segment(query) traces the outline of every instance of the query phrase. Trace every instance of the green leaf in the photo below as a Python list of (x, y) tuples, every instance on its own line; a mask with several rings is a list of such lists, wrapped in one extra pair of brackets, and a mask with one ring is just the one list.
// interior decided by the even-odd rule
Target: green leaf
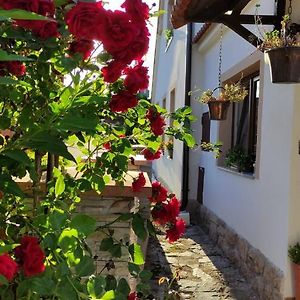
[(77, 242), (78, 234), (78, 233), (76, 229), (71, 229), (67, 228), (69, 229), (64, 229), (63, 231), (59, 237), (58, 241), (58, 245), (62, 248), (63, 252), (65, 253), (69, 251), (74, 251), (77, 245), (78, 241)]
[(55, 288), (55, 284), (53, 280), (50, 278), (45, 276), (43, 277), (37, 277), (33, 278), (32, 283), (32, 290), (37, 293), (41, 296), (49, 296), (53, 295), (53, 291)]
[(113, 290), (109, 290), (111, 291), (106, 292), (101, 298), (100, 300), (114, 300), (115, 298), (115, 292)]
[(188, 147), (194, 147), (196, 143), (194, 137), (190, 134), (184, 134), (184, 139)]
[(132, 224), (133, 229), (135, 233), (138, 237), (139, 238), (143, 240), (147, 237), (147, 232), (144, 225), (144, 220), (139, 214), (135, 214), (133, 217)]
[(10, 18), (12, 19), (31, 20), (50, 20), (50, 19), (46, 17), (32, 12), (19, 9), (5, 10), (0, 9), (0, 17), (10, 19)]
[(61, 175), (57, 178), (55, 185), (55, 196), (58, 197), (65, 191), (65, 184), (64, 177), (65, 176)]
[(83, 257), (80, 261), (80, 263), (76, 265), (75, 269), (77, 274), (81, 277), (88, 276), (94, 273), (96, 269), (96, 267), (94, 263), (94, 261), (91, 257), (87, 256), (83, 256)]
[(67, 220), (67, 214), (62, 211), (56, 211), (58, 210), (51, 212), (51, 214), (49, 216), (49, 222), (54, 230), (61, 230), (64, 226)]
[(4, 194), (6, 193), (15, 195), (20, 197), (24, 197), (25, 196), (24, 194), (16, 182), (14, 181), (9, 177), (5, 175), (0, 175), (0, 189)]
[(105, 238), (101, 241), (100, 248), (101, 251), (109, 251), (109, 249), (111, 249), (113, 247), (114, 243), (114, 241), (112, 237), (107, 237), (109, 238)]
[(100, 297), (103, 293), (105, 289), (106, 282), (104, 277), (97, 276), (97, 277), (92, 276), (89, 280), (87, 284), (87, 290), (92, 299), (99, 299)]
[(96, 229), (96, 220), (88, 215), (78, 214), (72, 220), (70, 224), (70, 227), (77, 229), (78, 232), (83, 234), (83, 235), (87, 236), (94, 232)]
[(133, 263), (137, 265), (143, 265), (145, 263), (144, 258), (144, 256), (141, 248), (140, 245), (136, 244), (133, 244), (129, 246), (129, 252), (131, 256)]
[(91, 130), (95, 130), (99, 122), (98, 118), (92, 115), (86, 116), (82, 116), (71, 114), (67, 114), (62, 120), (57, 123), (56, 128), (62, 130), (80, 131)]
[(5, 278), (4, 276), (0, 274), (0, 286), (5, 285), (6, 287), (9, 283), (7, 279), (6, 280), (6, 276)]
[(6, 253), (10, 252), (18, 246), (20, 245), (18, 244), (12, 244), (8, 245), (1, 245), (0, 248), (0, 255), (4, 253)]
[(131, 275), (135, 277), (136, 278), (139, 274), (141, 270), (141, 269), (138, 265), (131, 262), (129, 262), (128, 265), (128, 269)]
[(152, 272), (151, 272), (147, 270), (142, 270), (144, 271), (141, 271), (139, 275), (140, 279), (146, 282), (147, 282), (151, 279), (153, 275)]
[(150, 235), (155, 237), (156, 236), (156, 232), (155, 228), (150, 220), (147, 220), (147, 228), (148, 232)]
[(32, 162), (28, 156), (24, 151), (18, 150), (6, 150), (2, 152), (1, 153), (1, 154), (14, 160), (26, 166), (31, 166), (32, 164)]
[(76, 162), (75, 158), (72, 155), (68, 150), (68, 149), (64, 142), (58, 137), (52, 135), (47, 131), (41, 131), (28, 137), (27, 141), (23, 142), (24, 146), (37, 150), (48, 152), (61, 156), (62, 156), (67, 159)]
[(66, 4), (70, 2), (67, 0), (54, 0), (55, 6), (58, 7)]
[(112, 257), (115, 257), (120, 258), (122, 255), (121, 245), (119, 244), (114, 244), (109, 250), (110, 254), (111, 252)]
[(22, 56), (14, 54), (10, 54), (5, 51), (0, 49), (0, 61), (33, 61), (33, 60), (27, 57)]
[(7, 77), (0, 77), (0, 85), (21, 85), (28, 88), (32, 88), (32, 86), (31, 85), (24, 81), (18, 80), (14, 80), (13, 78)]
[(121, 278), (119, 281), (116, 291), (123, 295), (128, 295), (130, 292), (130, 287), (127, 282), (124, 278)]

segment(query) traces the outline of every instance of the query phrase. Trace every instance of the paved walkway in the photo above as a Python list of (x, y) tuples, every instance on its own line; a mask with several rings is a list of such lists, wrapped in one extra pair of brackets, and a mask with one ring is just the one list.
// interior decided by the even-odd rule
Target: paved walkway
[(172, 278), (172, 273), (179, 272), (179, 279), (174, 281), (173, 287), (178, 293), (177, 297), (167, 299), (186, 299), (205, 300), (224, 299), (249, 300), (260, 299), (254, 295), (246, 281), (237, 269), (233, 267), (229, 260), (224, 257), (220, 249), (214, 245), (207, 235), (203, 232), (199, 226), (192, 226), (187, 229), (186, 236), (175, 243), (169, 244), (165, 239), (163, 235), (158, 235), (158, 240), (150, 237), (146, 262), (146, 268), (152, 271), (154, 275), (151, 284), (154, 298), (158, 300), (164, 299), (163, 295), (166, 288), (166, 284), (158, 285), (158, 279), (162, 277)]

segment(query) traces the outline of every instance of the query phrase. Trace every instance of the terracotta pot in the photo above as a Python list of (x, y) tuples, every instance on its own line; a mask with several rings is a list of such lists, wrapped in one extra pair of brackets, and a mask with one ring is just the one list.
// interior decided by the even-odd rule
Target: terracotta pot
[(294, 277), (295, 296), (295, 298), (296, 300), (300, 300), (300, 265), (298, 264), (293, 263), (292, 265)]
[(271, 77), (272, 83), (300, 83), (300, 47), (285, 47), (283, 48), (278, 48), (272, 49), (267, 51), (268, 57), (269, 55), (270, 65)]
[(230, 105), (230, 101), (214, 100), (212, 100), (208, 102), (208, 103), (210, 115), (210, 119), (213, 120), (225, 120), (227, 116), (227, 112)]

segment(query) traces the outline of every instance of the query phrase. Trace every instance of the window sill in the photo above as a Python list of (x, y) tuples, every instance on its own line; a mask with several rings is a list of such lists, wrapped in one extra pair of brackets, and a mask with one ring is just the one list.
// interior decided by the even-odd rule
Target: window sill
[(255, 174), (256, 173), (245, 173), (236, 171), (232, 169), (220, 166), (217, 167), (217, 168), (222, 171), (233, 174), (234, 175), (240, 176), (245, 178), (252, 179), (256, 179)]

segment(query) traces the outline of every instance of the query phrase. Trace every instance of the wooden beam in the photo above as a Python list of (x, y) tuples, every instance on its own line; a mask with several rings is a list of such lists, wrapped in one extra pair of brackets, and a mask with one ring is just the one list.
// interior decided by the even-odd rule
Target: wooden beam
[(225, 25), (231, 29), (248, 42), (252, 44), (255, 47), (257, 47), (262, 41), (250, 31), (246, 28), (241, 25), (241, 24), (234, 22), (224, 22), (224, 26)]
[(275, 23), (275, 28), (279, 30), (281, 29), (281, 23), (282, 19), (285, 14), (286, 8), (286, 0), (277, 0), (277, 21)]
[[(247, 14), (239, 15), (229, 15), (223, 14), (225, 15), (219, 16), (217, 17), (212, 20), (199, 17), (192, 18), (188, 20), (189, 22), (202, 23), (216, 23), (233, 22), (241, 24), (255, 24), (255, 16), (253, 15), (245, 15)], [(262, 24), (267, 25), (275, 25), (277, 21), (277, 16), (267, 15), (261, 15), (260, 17)]]
[(240, 0), (233, 8), (232, 6), (233, 14), (235, 15), (239, 15), (241, 12), (251, 0)]

